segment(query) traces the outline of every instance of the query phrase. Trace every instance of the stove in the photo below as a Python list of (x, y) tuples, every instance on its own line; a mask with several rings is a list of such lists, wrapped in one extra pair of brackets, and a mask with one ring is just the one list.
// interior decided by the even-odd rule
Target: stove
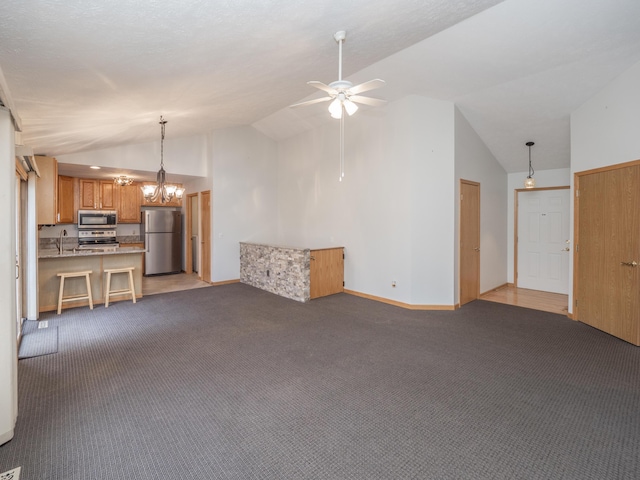
[(78, 249), (93, 249), (114, 250), (119, 247), (119, 243), (116, 240), (116, 230), (78, 230)]

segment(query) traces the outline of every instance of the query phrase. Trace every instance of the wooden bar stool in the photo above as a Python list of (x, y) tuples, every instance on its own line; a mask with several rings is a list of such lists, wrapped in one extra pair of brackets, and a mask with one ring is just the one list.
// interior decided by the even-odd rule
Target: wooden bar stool
[[(110, 299), (110, 296), (117, 295), (131, 295), (133, 303), (136, 304), (136, 299), (133, 276), (133, 272), (136, 267), (128, 267), (124, 268), (105, 269), (104, 271), (107, 275), (106, 285), (105, 302), (105, 308), (108, 308)], [(119, 273), (128, 273), (129, 288), (125, 289), (115, 290), (111, 291), (111, 275)]]
[[(59, 290), (57, 314), (61, 314), (62, 303), (65, 302), (88, 299), (90, 308), (93, 309), (93, 303), (90, 280), (90, 275), (93, 271), (82, 271), (78, 272), (72, 272), (58, 273), (57, 276), (60, 277), (60, 286)], [(85, 294), (63, 296), (65, 280), (68, 278), (81, 277), (84, 276), (86, 280), (87, 293)]]

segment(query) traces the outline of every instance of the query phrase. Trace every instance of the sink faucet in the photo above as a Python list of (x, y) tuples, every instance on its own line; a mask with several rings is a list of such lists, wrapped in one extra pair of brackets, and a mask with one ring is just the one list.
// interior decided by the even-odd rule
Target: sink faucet
[(58, 241), (59, 252), (60, 256), (63, 252), (63, 236), (67, 236), (67, 232), (66, 229), (64, 229), (60, 232), (59, 243)]

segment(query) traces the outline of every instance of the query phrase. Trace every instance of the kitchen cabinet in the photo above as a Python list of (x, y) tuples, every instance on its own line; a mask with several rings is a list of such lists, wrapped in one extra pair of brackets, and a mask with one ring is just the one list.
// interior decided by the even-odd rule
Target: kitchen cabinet
[(343, 292), (344, 290), (344, 251), (343, 247), (310, 250), (310, 298), (312, 299)]
[(75, 190), (76, 178), (66, 176), (58, 175), (58, 206), (57, 223), (76, 223), (77, 208), (75, 204)]
[(37, 225), (52, 225), (57, 223), (58, 205), (57, 206), (58, 196), (58, 166), (57, 161), (54, 157), (36, 156), (35, 158), (40, 174), (36, 181), (36, 191), (37, 221)]
[(142, 198), (142, 194), (139, 183), (134, 182), (133, 184), (125, 186), (115, 186), (117, 199), (118, 223), (133, 223), (137, 224), (141, 222), (140, 213), (140, 209)]
[(112, 181), (108, 181), (88, 179), (79, 179), (79, 209), (116, 210), (116, 201), (115, 186)]
[[(182, 207), (182, 198), (179, 199), (174, 196), (169, 202), (161, 203), (159, 198), (154, 201), (148, 200), (142, 197), (142, 206), (155, 206), (178, 207)], [(181, 188), (183, 184), (174, 184)], [(145, 182), (144, 185), (149, 184), (153, 184), (150, 182)]]

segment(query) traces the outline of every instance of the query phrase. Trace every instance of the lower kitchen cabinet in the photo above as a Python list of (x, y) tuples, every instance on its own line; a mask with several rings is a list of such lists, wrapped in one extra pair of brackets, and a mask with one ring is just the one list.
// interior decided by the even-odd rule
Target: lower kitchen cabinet
[(310, 298), (312, 299), (343, 292), (344, 288), (344, 251), (343, 247), (310, 250)]

